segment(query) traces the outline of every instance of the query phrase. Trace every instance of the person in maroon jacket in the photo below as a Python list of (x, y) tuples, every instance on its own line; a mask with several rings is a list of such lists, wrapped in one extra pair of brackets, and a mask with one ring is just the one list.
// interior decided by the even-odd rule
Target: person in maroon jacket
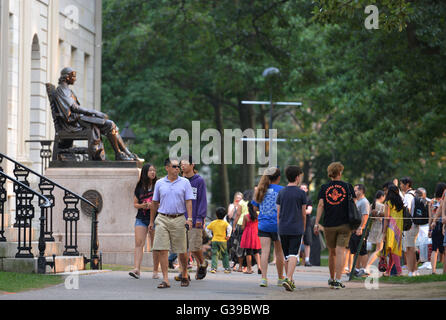
[[(192, 160), (192, 156), (187, 159), (180, 160), (181, 169), (183, 173), (183, 177), (188, 179), (192, 187), (194, 198), (192, 201), (192, 229), (188, 231), (188, 250), (196, 260), (198, 268), (196, 274), (196, 279), (201, 280), (206, 276), (208, 264), (204, 257), (202, 249), (203, 243), (203, 229), (207, 213), (207, 204), (206, 185), (204, 179), (196, 173), (195, 166)], [(175, 280), (181, 280), (180, 274)]]

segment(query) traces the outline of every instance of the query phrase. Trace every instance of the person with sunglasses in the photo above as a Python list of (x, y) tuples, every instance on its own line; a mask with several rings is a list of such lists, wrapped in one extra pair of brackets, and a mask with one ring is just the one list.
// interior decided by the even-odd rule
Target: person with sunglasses
[[(185, 287), (189, 286), (190, 278), (188, 274), (187, 263), (188, 256), (187, 251), (187, 241), (186, 228), (192, 229), (192, 201), (194, 198), (192, 187), (188, 179), (179, 176), (180, 168), (179, 161), (169, 158), (165, 160), (165, 168), (167, 172), (167, 176), (158, 180), (155, 186), (152, 202), (149, 229), (150, 232), (155, 225), (156, 231), (153, 246), (153, 251), (158, 251), (163, 278), (163, 280), (158, 286), (158, 288), (170, 288), (168, 276), (168, 254), (169, 250), (178, 254), (182, 272), (181, 286)], [(159, 213), (155, 219), (155, 212)]]

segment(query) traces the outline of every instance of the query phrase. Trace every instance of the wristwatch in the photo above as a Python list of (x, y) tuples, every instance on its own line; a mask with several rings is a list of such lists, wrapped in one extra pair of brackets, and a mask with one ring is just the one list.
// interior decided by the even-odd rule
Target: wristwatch
[(189, 217), (191, 218), (187, 218), (187, 221), (193, 221), (193, 218)]

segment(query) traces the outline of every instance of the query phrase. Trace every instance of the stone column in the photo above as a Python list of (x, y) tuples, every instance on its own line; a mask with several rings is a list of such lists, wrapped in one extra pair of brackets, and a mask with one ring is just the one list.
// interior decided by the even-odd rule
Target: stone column
[(95, 0), (95, 36), (94, 67), (94, 108), (97, 110), (101, 110), (101, 90), (102, 58), (102, 0)]
[(30, 72), (31, 68), (31, 53), (30, 46), (25, 44), (32, 44), (32, 27), (31, 23), (33, 4), (31, 1), (22, 1), (20, 4), (20, 20), (20, 39), (19, 43), (24, 45), (19, 45), (19, 87), (17, 115), (17, 122), (15, 125), (17, 129), (17, 160), (27, 166), (31, 166), (27, 145), (25, 144), (25, 140), (29, 139), (30, 135), (30, 107), (31, 99), (30, 90), (31, 76)]
[[(47, 81), (57, 86), (60, 69), (59, 71), (58, 61), (59, 55), (58, 56), (59, 44), (59, 1), (55, 0), (50, 0), (49, 5), (48, 16), (49, 14), (48, 21), (49, 26), (48, 29), (48, 52), (47, 75)], [(48, 107), (47, 120), (47, 135), (51, 141), (54, 137), (55, 131), (53, 124), (51, 111), (50, 107)], [(47, 101), (48, 106), (49, 106), (49, 102)]]
[(0, 1), (0, 75), (1, 79), (0, 94), (0, 152), (7, 154), (8, 128), (8, 71), (9, 39), (9, 1)]

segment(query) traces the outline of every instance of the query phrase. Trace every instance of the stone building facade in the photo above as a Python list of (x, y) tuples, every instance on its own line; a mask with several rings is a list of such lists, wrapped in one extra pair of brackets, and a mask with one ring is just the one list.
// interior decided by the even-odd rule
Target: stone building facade
[[(54, 128), (49, 104), (44, 83), (50, 82), (57, 86), (60, 70), (69, 65), (79, 73), (74, 89), (83, 107), (100, 110), (101, 92), (101, 52), (102, 30), (102, 0), (0, 0), (0, 151), (39, 172), (41, 171), (40, 144), (27, 142), (27, 140), (54, 140)], [(12, 166), (3, 169), (11, 173)]]

